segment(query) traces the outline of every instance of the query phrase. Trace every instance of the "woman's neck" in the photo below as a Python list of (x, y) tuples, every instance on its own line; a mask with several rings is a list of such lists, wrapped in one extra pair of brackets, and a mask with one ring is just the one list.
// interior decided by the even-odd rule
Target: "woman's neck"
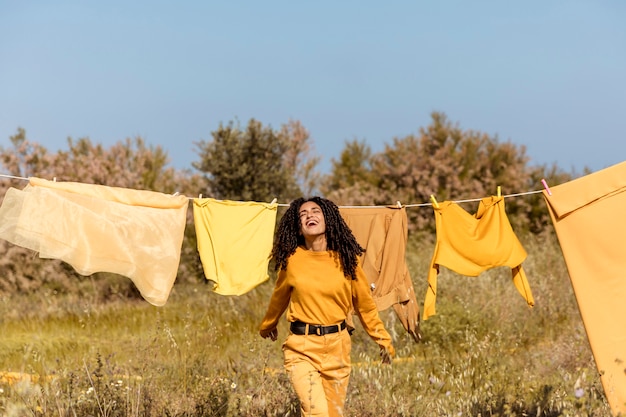
[(307, 250), (314, 251), (318, 252), (327, 250), (327, 243), (325, 234), (322, 234), (310, 239), (305, 239), (305, 246)]

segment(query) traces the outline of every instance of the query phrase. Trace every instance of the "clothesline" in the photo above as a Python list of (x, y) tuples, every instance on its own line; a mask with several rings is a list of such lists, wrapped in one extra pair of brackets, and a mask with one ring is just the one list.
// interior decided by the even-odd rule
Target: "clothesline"
[[(535, 191), (530, 191), (518, 193), (503, 195), (501, 196), (504, 198), (516, 197), (521, 196), (534, 194), (541, 193), (543, 190), (533, 190)], [(390, 207), (390, 205), (382, 205), (364, 206), (339, 206), (342, 208), (377, 208)], [(427, 203), (406, 204), (401, 206), (408, 208), (417, 207), (433, 206), (433, 203), (429, 202)], [(471, 199), (457, 200), (453, 200), (450, 202), (456, 203), (477, 202), (482, 200), (482, 198), (475, 198)]]
[[(540, 193), (544, 190), (535, 190), (531, 191), (509, 194), (503, 195), (502, 198), (507, 198), (516, 197)], [(432, 202), (423, 203), (407, 204), (403, 205), (398, 201), (397, 203), (399, 207), (411, 208), (416, 207), (420, 207), (433, 206)], [(342, 205), (341, 208), (382, 208), (391, 206), (389, 205), (372, 205), (368, 206), (364, 205), (353, 206), (347, 205)], [(7, 174), (0, 174), (0, 177), (29, 181), (29, 178), (25, 177), (15, 176)], [(454, 200), (451, 202), (458, 203), (477, 202), (482, 200), (482, 198), (472, 198), (474, 199)], [(278, 207), (289, 207), (289, 203), (278, 203)], [(191, 202), (196, 197), (187, 197)], [(56, 176), (53, 180), (56, 181)], [(178, 193), (173, 194), (178, 196)], [(201, 199), (202, 194), (199, 195)]]
[(30, 179), (25, 177), (16, 176), (5, 174), (0, 174), (0, 177), (2, 177), (14, 179), (26, 180), (27, 181)]

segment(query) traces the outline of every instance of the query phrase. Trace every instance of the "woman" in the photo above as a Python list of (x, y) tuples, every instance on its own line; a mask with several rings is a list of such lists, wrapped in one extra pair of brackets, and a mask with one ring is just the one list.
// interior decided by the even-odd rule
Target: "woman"
[(260, 327), (260, 336), (277, 340), (277, 323), (287, 309), (286, 319), (290, 322), (290, 332), (283, 346), (285, 368), (300, 402), (302, 416), (342, 416), (350, 372), (350, 356), (351, 342), (345, 319), (352, 310), (356, 313), (369, 336), (380, 346), (383, 363), (390, 363), (395, 353), (389, 333), (385, 330), (370, 292), (368, 281), (359, 264), (359, 257), (364, 251), (341, 216), (338, 208), (332, 201), (318, 197), (308, 199), (300, 198), (292, 202), (280, 222), (272, 253), (272, 258), (279, 273), (267, 312)]

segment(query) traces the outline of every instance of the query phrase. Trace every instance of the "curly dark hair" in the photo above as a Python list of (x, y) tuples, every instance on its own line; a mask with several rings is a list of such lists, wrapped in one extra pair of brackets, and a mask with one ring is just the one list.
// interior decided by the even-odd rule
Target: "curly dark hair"
[(350, 229), (340, 214), (338, 206), (334, 202), (321, 197), (316, 196), (306, 199), (302, 197), (291, 202), (288, 208), (280, 221), (271, 254), (272, 259), (275, 263), (275, 270), (286, 269), (289, 257), (296, 251), (297, 247), (304, 244), (304, 238), (300, 232), (300, 219), (299, 212), (302, 205), (307, 202), (314, 202), (320, 207), (324, 216), (326, 227), (327, 250), (338, 253), (344, 275), (356, 280), (356, 268), (359, 261), (358, 257), (366, 250), (359, 245)]

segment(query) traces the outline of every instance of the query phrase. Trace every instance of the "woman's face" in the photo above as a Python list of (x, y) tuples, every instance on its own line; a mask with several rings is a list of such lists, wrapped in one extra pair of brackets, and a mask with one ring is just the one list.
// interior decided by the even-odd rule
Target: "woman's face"
[(322, 211), (319, 205), (311, 200), (301, 205), (299, 210), (300, 226), (301, 232), (305, 239), (309, 238), (313, 238), (323, 234), (325, 234), (326, 229), (325, 224), (325, 219)]

